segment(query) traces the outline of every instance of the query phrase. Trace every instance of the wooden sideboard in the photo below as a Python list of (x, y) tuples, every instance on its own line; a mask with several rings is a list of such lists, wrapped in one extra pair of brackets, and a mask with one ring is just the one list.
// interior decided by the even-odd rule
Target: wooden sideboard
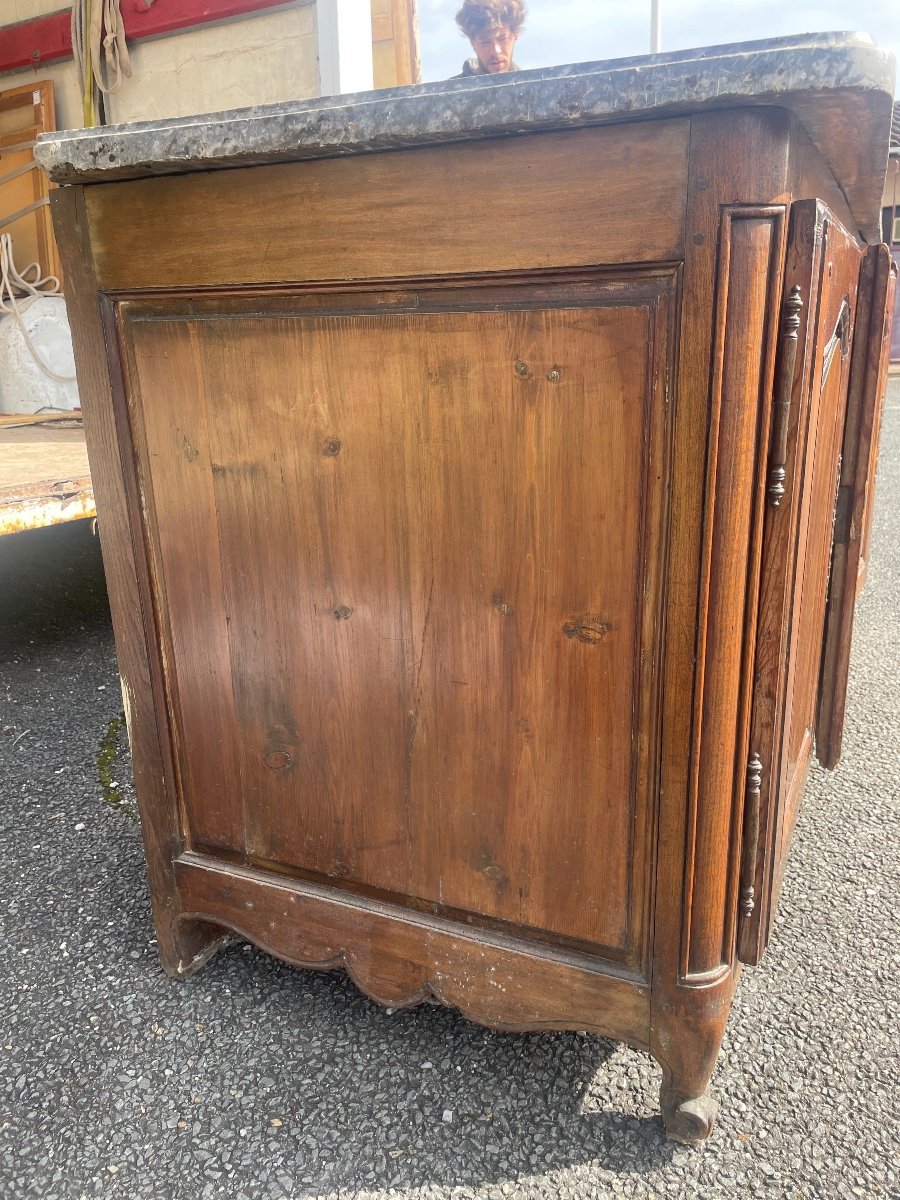
[[(301, 966), (345, 969), (369, 996), (396, 1007), (433, 997), (496, 1029), (588, 1029), (650, 1051), (662, 1066), (661, 1109), (671, 1137), (696, 1142), (709, 1134), (716, 1108), (707, 1091), (742, 962), (757, 963), (767, 941), (810, 754), (832, 766), (839, 753), (854, 599), (864, 572), (893, 277), (887, 248), (864, 240), (877, 224), (879, 152), (886, 151), (891, 97), (881, 52), (836, 39), (647, 58), (631, 83), (610, 64), (399, 90), (387, 115), (364, 96), (338, 110), (348, 132), (337, 150), (322, 133), (329, 101), (260, 138), (267, 109), (221, 118), (191, 158), (185, 123), (76, 133), (45, 147), (62, 250), (162, 964), (186, 977), (234, 934)], [(729, 93), (721, 80), (750, 52), (758, 94)], [(641, 110), (628, 95), (650, 76), (670, 102)], [(559, 95), (577, 95), (579, 113), (561, 111)], [(862, 57), (869, 83), (846, 82)]]

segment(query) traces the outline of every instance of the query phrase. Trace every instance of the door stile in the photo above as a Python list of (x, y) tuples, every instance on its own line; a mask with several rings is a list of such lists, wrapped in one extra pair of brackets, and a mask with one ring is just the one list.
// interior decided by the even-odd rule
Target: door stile
[(777, 842), (780, 763), (785, 703), (786, 665), (790, 635), (798, 526), (804, 483), (799, 466), (803, 462), (809, 431), (810, 399), (821, 281), (825, 263), (826, 210), (814, 200), (792, 205), (784, 276), (773, 397), (757, 628), (753, 669), (754, 684), (746, 761), (737, 768), (744, 791), (744, 803), (737, 946), (738, 959), (753, 966), (759, 961), (766, 944), (774, 849)]

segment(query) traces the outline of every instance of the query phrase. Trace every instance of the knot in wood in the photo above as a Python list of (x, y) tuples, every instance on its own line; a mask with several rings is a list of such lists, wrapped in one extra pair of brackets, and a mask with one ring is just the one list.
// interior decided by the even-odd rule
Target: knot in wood
[(587, 618), (565, 623), (561, 629), (567, 638), (577, 640), (586, 644), (597, 644), (609, 633), (611, 628), (608, 624), (592, 618)]

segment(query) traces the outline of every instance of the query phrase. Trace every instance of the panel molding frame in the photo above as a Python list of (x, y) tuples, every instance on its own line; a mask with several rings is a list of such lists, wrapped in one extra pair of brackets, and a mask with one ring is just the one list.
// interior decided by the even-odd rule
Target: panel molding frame
[[(503, 311), (561, 308), (647, 307), (651, 339), (647, 357), (647, 380), (661, 396), (661, 418), (652, 468), (661, 475), (653, 490), (658, 511), (648, 513), (649, 440), (645, 440), (640, 562), (649, 561), (648, 531), (659, 531), (655, 548), (657, 591), (648, 591), (644, 569), (635, 660), (636, 676), (645, 657), (644, 680), (637, 679), (631, 774), (631, 807), (640, 828), (631, 827), (632, 845), (643, 837), (638, 886), (630, 876), (627, 937), (634, 950), (622, 957), (614, 949), (465, 914), (458, 928), (508, 936), (534, 955), (571, 950), (632, 981), (649, 980), (655, 888), (656, 837), (660, 779), (661, 697), (664, 639), (659, 637), (666, 589), (673, 414), (675, 406), (674, 368), (681, 276), (680, 264), (560, 269), (458, 276), (355, 281), (316, 281), (310, 284), (191, 289), (133, 289), (101, 294), (120, 440), (120, 455), (139, 497), (140, 527), (134, 534), (142, 546), (145, 566), (139, 573), (145, 608), (153, 614), (154, 680), (157, 711), (168, 715), (164, 735), (167, 781), (175, 800), (179, 838), (173, 857), (208, 855), (207, 849), (191, 840), (178, 743), (178, 688), (166, 659), (174, 659), (160, 555), (154, 545), (155, 500), (140, 471), (142, 433), (135, 431), (136, 410), (129, 400), (127, 356), (123, 340), (123, 313), (131, 306), (133, 320), (211, 319), (311, 315), (365, 315), (371, 313), (496, 311), (496, 304), (485, 297), (493, 289), (524, 288), (521, 303), (502, 303)], [(265, 877), (285, 885), (318, 887), (316, 875), (270, 872)], [(386, 903), (400, 914), (415, 911), (374, 891), (360, 893), (374, 904)], [(639, 711), (646, 711), (650, 740), (637, 738)], [(648, 799), (644, 812), (635, 791), (645, 777)], [(658, 656), (641, 654), (653, 636), (658, 643)], [(233, 861), (229, 868), (259, 871), (251, 865)], [(417, 292), (429, 298), (423, 307), (415, 302)], [(247, 313), (254, 301), (260, 308)], [(343, 892), (333, 887), (337, 901)]]

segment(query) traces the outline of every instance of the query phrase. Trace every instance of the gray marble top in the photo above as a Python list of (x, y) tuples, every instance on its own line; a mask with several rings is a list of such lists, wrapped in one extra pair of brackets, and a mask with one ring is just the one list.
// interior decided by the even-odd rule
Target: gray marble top
[(816, 34), (443, 82), (297, 102), (258, 106), (223, 113), (46, 134), (39, 140), (35, 158), (57, 183), (101, 181), (335, 156), (651, 118), (746, 104), (778, 105), (794, 111), (830, 167), (864, 236), (879, 240), (879, 209), (888, 149), (895, 68), (894, 56), (878, 49), (866, 34)]

